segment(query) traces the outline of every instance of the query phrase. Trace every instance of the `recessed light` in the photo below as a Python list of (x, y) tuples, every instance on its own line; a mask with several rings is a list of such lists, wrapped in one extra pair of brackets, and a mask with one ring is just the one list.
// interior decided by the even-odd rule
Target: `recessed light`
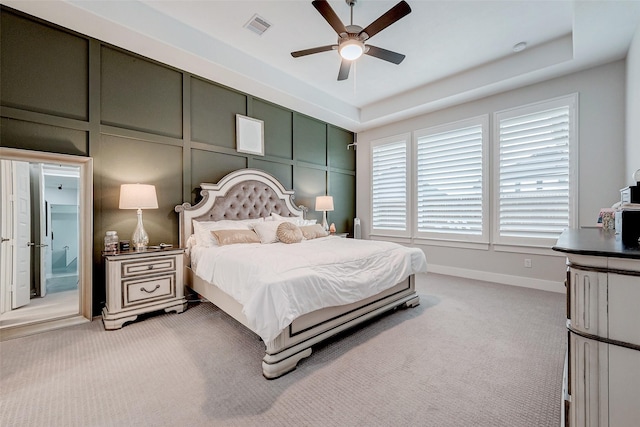
[(513, 46), (513, 51), (516, 52), (520, 52), (526, 49), (527, 45), (527, 43), (525, 42), (519, 42)]

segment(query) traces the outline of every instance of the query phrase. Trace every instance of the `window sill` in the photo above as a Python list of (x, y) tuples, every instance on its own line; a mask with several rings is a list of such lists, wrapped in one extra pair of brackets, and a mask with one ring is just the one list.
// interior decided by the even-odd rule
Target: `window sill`
[(521, 244), (522, 245), (512, 244), (492, 244), (488, 242), (470, 242), (450, 240), (426, 238), (417, 237), (413, 238), (404, 236), (396, 236), (381, 234), (370, 234), (367, 238), (375, 240), (380, 240), (412, 245), (446, 247), (487, 251), (491, 249), (496, 252), (515, 253), (559, 257), (566, 256), (560, 252), (554, 251), (548, 246), (541, 246)]
[(560, 257), (566, 257), (566, 255), (562, 253), (553, 250), (548, 246), (523, 245), (507, 244), (494, 244), (493, 248), (495, 252), (501, 252), (518, 253), (538, 255)]
[(403, 236), (398, 236), (382, 234), (376, 234), (370, 233), (368, 237), (368, 239), (375, 240), (390, 241), (398, 243), (411, 244), (413, 240), (409, 237)]
[(438, 246), (445, 247), (449, 247), (466, 249), (485, 250), (489, 250), (489, 242), (477, 242), (461, 241), (440, 239), (426, 238), (422, 238), (418, 237), (413, 239), (413, 242), (418, 245)]

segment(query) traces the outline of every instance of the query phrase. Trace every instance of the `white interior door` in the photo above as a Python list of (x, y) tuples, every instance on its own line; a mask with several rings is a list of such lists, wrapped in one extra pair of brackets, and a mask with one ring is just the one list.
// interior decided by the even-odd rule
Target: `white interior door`
[(11, 161), (7, 160), (0, 160), (0, 236), (1, 240), (0, 247), (0, 314), (11, 310), (11, 285), (13, 282), (13, 231), (12, 208), (13, 204), (11, 199), (12, 189)]
[(12, 161), (13, 171), (14, 211), (14, 248), (16, 260), (12, 293), (12, 308), (14, 309), (28, 304), (30, 300), (30, 287), (31, 253), (30, 239), (31, 237), (30, 192), (30, 175), (28, 162)]

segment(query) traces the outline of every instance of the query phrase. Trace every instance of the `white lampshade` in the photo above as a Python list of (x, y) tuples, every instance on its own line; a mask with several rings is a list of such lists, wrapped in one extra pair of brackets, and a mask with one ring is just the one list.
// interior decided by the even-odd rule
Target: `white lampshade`
[(122, 184), (120, 190), (119, 209), (157, 209), (158, 205), (155, 186), (154, 185), (138, 184)]
[(329, 229), (327, 218), (327, 211), (334, 211), (333, 196), (316, 196), (315, 211), (323, 211), (323, 227), (327, 232)]
[(333, 198), (332, 196), (318, 196), (317, 198), (316, 196), (315, 209), (317, 211), (333, 211), (334, 209)]

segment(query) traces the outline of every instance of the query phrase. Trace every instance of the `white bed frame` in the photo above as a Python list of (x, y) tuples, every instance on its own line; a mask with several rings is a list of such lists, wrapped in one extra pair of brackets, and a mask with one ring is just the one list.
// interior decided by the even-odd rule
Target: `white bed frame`
[[(312, 346), (334, 335), (380, 314), (398, 307), (413, 307), (419, 305), (419, 298), (415, 291), (415, 280), (413, 275), (404, 281), (376, 295), (355, 303), (321, 309), (297, 318), (271, 342), (266, 343), (266, 353), (262, 361), (263, 375), (269, 379), (277, 378), (295, 369), (300, 360), (311, 355)], [(244, 219), (270, 216), (271, 211), (283, 216), (304, 217), (303, 207), (296, 207), (293, 202), (293, 191), (288, 191), (271, 175), (263, 171), (252, 169), (244, 169), (233, 172), (221, 179), (218, 184), (201, 184), (202, 200), (192, 207), (189, 202), (174, 207), (180, 218), (180, 245), (186, 247), (188, 238), (193, 234), (192, 220), (202, 220)], [(214, 285), (200, 278), (191, 270), (189, 258), (185, 257), (185, 284), (239, 322), (248, 327), (248, 322), (242, 311), (242, 306), (234, 299)]]

